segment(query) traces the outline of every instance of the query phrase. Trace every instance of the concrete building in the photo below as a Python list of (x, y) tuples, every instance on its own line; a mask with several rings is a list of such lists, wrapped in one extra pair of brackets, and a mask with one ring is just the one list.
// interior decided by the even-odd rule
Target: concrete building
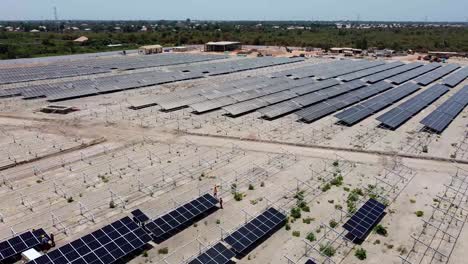
[(241, 50), (242, 48), (242, 44), (239, 42), (226, 41), (223, 41), (219, 42), (210, 42), (206, 43), (204, 48), (205, 52), (223, 52), (228, 51)]

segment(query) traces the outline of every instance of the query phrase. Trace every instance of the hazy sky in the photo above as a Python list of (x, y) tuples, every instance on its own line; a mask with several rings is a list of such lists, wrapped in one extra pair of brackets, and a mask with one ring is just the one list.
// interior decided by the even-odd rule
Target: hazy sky
[(106, 20), (119, 19), (123, 20), (140, 19), (144, 20), (173, 19), (230, 20), (356, 20), (359, 16), (361, 20), (422, 21), (426, 19), (430, 21), (468, 21), (468, 0), (313, 0), (160, 0), (12, 0), (0, 0), (0, 20), (45, 19), (53, 19), (53, 6), (57, 6), (59, 19), (102, 19)]

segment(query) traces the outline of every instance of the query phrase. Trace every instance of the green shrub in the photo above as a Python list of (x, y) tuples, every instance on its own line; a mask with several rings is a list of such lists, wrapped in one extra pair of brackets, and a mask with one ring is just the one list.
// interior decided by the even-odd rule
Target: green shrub
[(307, 234), (306, 239), (310, 241), (311, 242), (315, 241), (316, 239), (316, 238), (313, 232), (311, 232)]
[(300, 231), (293, 231), (292, 234), (294, 237), (300, 237)]
[(301, 211), (299, 207), (295, 207), (291, 209), (291, 217), (295, 218), (296, 219), (301, 218)]
[(361, 248), (360, 248), (356, 250), (355, 255), (358, 259), (363, 260), (367, 258), (366, 251), (365, 249)]
[(331, 257), (335, 255), (336, 251), (331, 245), (327, 244), (328, 245), (320, 245), (320, 252), (326, 256), (329, 257)]
[(331, 228), (334, 228), (338, 226), (338, 222), (337, 222), (333, 219), (329, 221), (329, 224)]
[(163, 247), (165, 248), (161, 248), (158, 250), (158, 254), (168, 254), (168, 247)]
[(375, 228), (375, 232), (380, 235), (385, 236), (389, 235), (388, 234), (388, 233), (387, 229), (383, 226), (379, 224), (379, 226), (378, 224)]
[(234, 193), (234, 198), (236, 201), (240, 201), (242, 200), (244, 196), (243, 193), (237, 192)]
[(415, 213), (417, 217), (422, 217), (424, 214), (424, 212), (419, 210), (420, 211), (416, 211)]

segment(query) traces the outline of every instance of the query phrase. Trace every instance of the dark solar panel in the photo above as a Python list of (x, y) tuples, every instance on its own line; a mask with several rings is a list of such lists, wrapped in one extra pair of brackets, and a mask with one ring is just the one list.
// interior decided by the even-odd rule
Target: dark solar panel
[(453, 88), (465, 80), (468, 76), (468, 67), (465, 67), (453, 73), (445, 78), (444, 77), (443, 83), (448, 86)]
[(379, 93), (392, 88), (393, 86), (386, 82), (383, 81), (378, 83), (355, 90), (325, 101), (311, 106), (303, 109), (296, 114), (305, 122), (311, 122), (333, 113), (343, 108), (354, 104), (360, 101)]
[(37, 264), (52, 264), (75, 263), (114, 263), (138, 249), (140, 249), (150, 241), (151, 237), (140, 227), (128, 217), (125, 217), (92, 233), (54, 250), (28, 263)]
[(418, 67), (420, 67), (424, 64), (418, 63), (411, 63), (400, 67), (395, 68), (374, 74), (367, 77), (365, 77), (365, 80), (370, 83), (375, 83), (384, 80), (388, 78), (399, 74), (405, 72), (409, 71)]
[(369, 233), (372, 229), (378, 222), (383, 217), (386, 206), (379, 202), (374, 199), (369, 199), (342, 227), (347, 230), (355, 239), (360, 240), (364, 240)]
[(468, 104), (468, 86), (466, 86), (453, 95), (446, 101), (431, 113), (423, 119), (420, 123), (433, 130), (439, 133), (443, 132), (443, 131), (458, 115)]
[(460, 67), (459, 65), (453, 64), (449, 64), (449, 65), (439, 68), (422, 76), (419, 77), (414, 81), (421, 85), (425, 86), (450, 73), (454, 71)]
[(136, 221), (136, 222), (143, 223), (144, 223), (151, 219), (143, 212), (139, 209), (137, 209), (131, 212), (131, 213)]
[(416, 91), (420, 88), (418, 85), (411, 83), (407, 83), (403, 85), (390, 90), (382, 94), (377, 96), (357, 105), (347, 109), (335, 115), (340, 121), (348, 125), (353, 125), (361, 121), (371, 115), (398, 101), (412, 93)]
[(443, 95), (449, 90), (446, 86), (438, 84), (425, 90), (421, 93), (412, 98), (395, 108), (378, 117), (377, 120), (381, 122), (384, 125), (393, 129), (397, 128), (408, 120), (413, 116)]
[(310, 259), (306, 261), (305, 264), (315, 264), (317, 263)]
[(225, 247), (222, 243), (217, 243), (212, 247), (208, 249), (204, 252), (188, 263), (191, 264), (224, 264), (231, 263), (231, 259), (235, 256), (235, 253), (229, 249)]
[(390, 78), (391, 82), (395, 84), (401, 84), (407, 81), (419, 76), (423, 74), (431, 71), (441, 66), (440, 64), (436, 63), (431, 63), (415, 69), (397, 75)]
[(37, 229), (39, 230), (30, 231), (17, 235), (10, 239), (2, 242), (0, 242), (0, 262), (10, 258), (19, 256), (23, 252), (27, 250), (38, 246), (44, 243), (43, 239), (46, 238), (47, 240), (50, 239), (43, 229)]
[(225, 242), (230, 245), (235, 252), (241, 255), (245, 253), (250, 248), (260, 241), (264, 237), (272, 232), (285, 223), (286, 215), (273, 208), (269, 208), (261, 214), (238, 229), (224, 239)]
[(218, 201), (216, 198), (209, 194), (205, 194), (181, 206), (158, 218), (146, 224), (145, 227), (151, 234), (155, 240), (160, 241), (164, 240), (190, 225), (194, 221), (199, 217), (209, 212), (215, 208)]

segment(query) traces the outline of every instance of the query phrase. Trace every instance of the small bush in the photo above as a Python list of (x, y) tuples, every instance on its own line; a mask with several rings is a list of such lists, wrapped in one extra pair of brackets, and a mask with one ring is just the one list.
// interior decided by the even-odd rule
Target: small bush
[(115, 202), (113, 201), (112, 200), (109, 204), (109, 208), (112, 208), (110, 209), (115, 208)]
[(414, 204), (415, 202), (416, 204), (416, 200), (414, 199), (410, 199), (410, 203)]
[(316, 239), (316, 238), (313, 232), (311, 232), (307, 234), (306, 239), (310, 241), (311, 242), (315, 241)]
[(331, 228), (334, 228), (338, 226), (338, 224), (335, 220), (331, 219), (333, 220), (330, 220), (329, 224)]
[(72, 198), (71, 196), (67, 198), (67, 202), (70, 203), (72, 203), (74, 201), (73, 196)]
[(360, 248), (356, 250), (355, 255), (358, 259), (363, 260), (367, 258), (366, 251), (365, 249), (361, 248)]
[(158, 254), (168, 254), (168, 247), (163, 247), (165, 248), (161, 248), (158, 250)]
[(314, 222), (315, 218), (313, 218), (307, 217), (309, 218), (304, 218), (303, 221), (303, 223), (308, 224), (310, 224), (313, 220)]
[(285, 228), (288, 232), (291, 228), (290, 224), (288, 223), (286, 223)]
[(216, 222), (216, 224), (219, 224), (217, 225), (221, 224), (221, 220), (219, 219), (217, 219)]
[(375, 228), (375, 232), (380, 235), (385, 236), (389, 235), (388, 234), (388, 233), (387, 229), (383, 226), (379, 224), (379, 226), (378, 224)]
[(295, 207), (291, 209), (291, 217), (295, 218), (296, 219), (301, 218), (301, 211), (299, 207)]
[(248, 189), (250, 190), (254, 190), (255, 189), (253, 185), (251, 184), (249, 184)]
[(237, 192), (234, 193), (234, 198), (236, 201), (240, 201), (242, 200), (244, 196), (243, 193)]
[(337, 167), (338, 165), (339, 167), (339, 161), (334, 161), (333, 164), (333, 166)]
[(294, 237), (300, 237), (300, 231), (293, 231), (292, 234)]
[(420, 211), (416, 211), (415, 213), (417, 217), (422, 217), (424, 214), (424, 212), (419, 210)]
[(331, 185), (328, 183), (324, 185), (321, 190), (323, 191), (321, 192), (325, 192), (331, 189)]
[(335, 255), (336, 251), (332, 246), (327, 244), (328, 245), (320, 245), (320, 252), (326, 256), (329, 257), (331, 257)]

